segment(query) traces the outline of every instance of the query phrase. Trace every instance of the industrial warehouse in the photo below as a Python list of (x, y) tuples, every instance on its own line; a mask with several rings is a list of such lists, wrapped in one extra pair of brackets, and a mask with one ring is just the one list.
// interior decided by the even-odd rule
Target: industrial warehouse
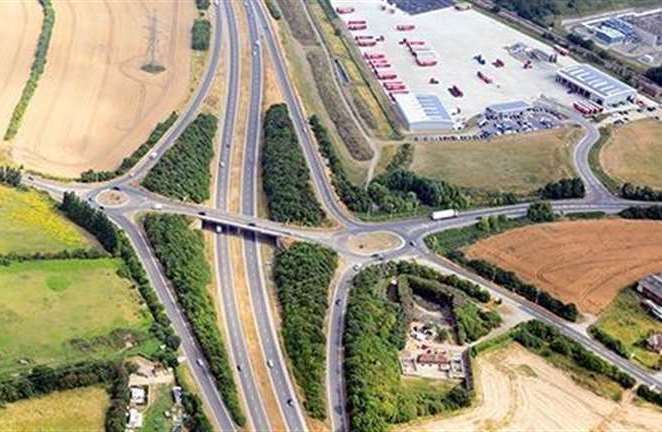
[(471, 8), (448, 1), (413, 2), (406, 0), (368, 0), (360, 2), (348, 0), (332, 0), (332, 4), (345, 26), (344, 36), (354, 43), (375, 79), (392, 102), (404, 125), (413, 133), (464, 129), (468, 120), (484, 113), (487, 107), (515, 102), (530, 105), (544, 96), (587, 115), (594, 114), (602, 109), (623, 102), (633, 102), (636, 96), (634, 89), (595, 69), (578, 63), (562, 48), (549, 46)]

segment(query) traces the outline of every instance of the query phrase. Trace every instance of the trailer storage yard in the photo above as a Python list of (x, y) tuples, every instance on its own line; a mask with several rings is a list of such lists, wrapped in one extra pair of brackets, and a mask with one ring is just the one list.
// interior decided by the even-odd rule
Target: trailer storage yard
[[(345, 24), (346, 34), (358, 47), (364, 59), (374, 70), (375, 78), (382, 82), (385, 92), (391, 95), (393, 100), (403, 94), (423, 95), (437, 98), (451, 118), (454, 126), (462, 126), (466, 120), (482, 112), (490, 105), (515, 101), (533, 102), (543, 94), (569, 106), (578, 98), (556, 82), (557, 73), (561, 68), (577, 64), (574, 60), (558, 53), (554, 49), (475, 10), (458, 10), (451, 5), (427, 12), (410, 15), (385, 0), (366, 0), (359, 2), (348, 0), (332, 0), (332, 4)], [(418, 130), (410, 124), (410, 130)]]

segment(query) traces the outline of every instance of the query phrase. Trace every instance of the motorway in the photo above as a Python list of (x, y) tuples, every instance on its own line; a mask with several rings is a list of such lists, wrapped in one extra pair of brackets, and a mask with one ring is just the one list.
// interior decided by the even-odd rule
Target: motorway
[[(145, 157), (126, 175), (102, 184), (63, 184), (31, 176), (24, 178), (26, 184), (49, 192), (57, 198), (66, 190), (74, 190), (98, 208), (97, 196), (112, 187), (118, 187), (129, 200), (123, 205), (103, 208), (104, 212), (128, 234), (178, 334), (182, 339), (182, 351), (192, 366), (192, 371), (216, 428), (223, 430), (236, 430), (223, 404), (213, 379), (205, 369), (192, 365), (202, 354), (140, 227), (132, 217), (137, 213), (151, 211), (184, 214), (243, 233), (244, 259), (249, 277), (249, 288), (264, 361), (271, 360), (275, 366), (268, 371), (288, 431), (306, 430), (305, 420), (281, 351), (265, 285), (259, 248), (260, 239), (264, 237), (289, 237), (297, 240), (318, 242), (338, 251), (348, 265), (339, 273), (332, 295), (328, 328), (327, 389), (332, 430), (348, 430), (342, 363), (343, 358), (342, 335), (347, 301), (355, 265), (364, 266), (378, 259), (354, 253), (344, 243), (345, 236), (381, 231), (391, 232), (402, 240), (402, 245), (383, 254), (384, 259), (416, 258), (432, 263), (446, 271), (453, 272), (484, 286), (495, 295), (506, 298), (533, 318), (544, 321), (631, 374), (641, 382), (660, 387), (662, 383), (651, 373), (616, 355), (591, 339), (580, 329), (539, 307), (433, 254), (424, 244), (425, 236), (442, 230), (472, 224), (482, 216), (501, 215), (516, 217), (526, 214), (527, 204), (468, 210), (453, 219), (440, 221), (418, 218), (371, 223), (358, 220), (338, 202), (304, 115), (302, 106), (288, 74), (285, 60), (264, 6), (260, 0), (247, 0), (243, 3), (249, 22), (248, 32), (252, 55), (250, 73), (242, 73), (239, 66), (239, 34), (232, 3), (228, 0), (212, 6), (214, 28), (207, 68), (190, 102), (174, 126), (155, 147), (156, 158)], [(219, 165), (230, 167), (239, 92), (239, 79), (250, 79), (250, 95), (247, 121), (240, 215), (228, 212), (229, 169), (218, 169), (213, 208), (173, 201), (142, 189), (138, 183), (195, 117), (211, 87), (220, 61), (223, 34), (227, 35), (229, 49), (226, 103), (222, 111), (223, 123), (220, 139)], [(336, 220), (340, 226), (332, 230), (312, 230), (288, 226), (257, 217), (257, 188), (263, 73), (262, 57), (264, 49), (270, 55), (279, 87), (287, 105), (310, 171), (313, 185), (329, 217)], [(216, 236), (215, 263), (218, 285), (228, 337), (229, 356), (235, 365), (247, 365), (237, 372), (241, 393), (246, 405), (250, 428), (259, 431), (271, 429), (248, 356), (235, 298), (226, 234)], [(589, 152), (600, 136), (594, 125), (574, 116), (569, 118), (586, 130), (573, 155), (576, 169), (587, 189), (586, 199), (554, 201), (554, 211), (565, 212), (600, 211), (615, 213), (628, 206), (650, 204), (627, 201), (611, 195), (591, 171), (588, 161)]]

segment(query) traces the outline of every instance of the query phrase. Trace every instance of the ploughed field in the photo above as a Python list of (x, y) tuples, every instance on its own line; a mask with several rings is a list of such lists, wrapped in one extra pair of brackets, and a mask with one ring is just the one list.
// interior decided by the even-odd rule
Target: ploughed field
[(662, 151), (662, 122), (651, 119), (631, 123), (613, 130), (609, 139), (605, 144), (600, 155), (600, 162), (606, 172), (621, 183), (628, 182), (639, 185), (645, 185), (657, 189), (662, 189), (662, 159), (659, 155)]
[(656, 408), (636, 406), (628, 394), (618, 403), (599, 396), (575, 383), (568, 374), (517, 344), (512, 344), (507, 347), (480, 355), (474, 363), (477, 399), (475, 406), (458, 415), (434, 420), (401, 428), (408, 431), (554, 431), (641, 431), (658, 430), (662, 416), (662, 411)]
[[(29, 168), (55, 175), (73, 177), (88, 169), (113, 169), (145, 140), (156, 124), (185, 102), (190, 90), (190, 30), (195, 14), (195, 2), (176, 0), (146, 1), (97, 1), (60, 0), (53, 2), (56, 18), (45, 70), (26, 112), (20, 129), (12, 144), (12, 159)], [(28, 70), (23, 65), (23, 55), (31, 61), (33, 52), (28, 42), (37, 40), (42, 18), (37, 0), (21, 2), (3, 2), (2, 8), (9, 8), (3, 3), (26, 4), (36, 3), (37, 11), (28, 16), (29, 33), (16, 31), (4, 40), (0, 53), (19, 44), (24, 45), (14, 68), (8, 72), (4, 61), (0, 63), (0, 77), (7, 75), (22, 85), (28, 77)], [(150, 16), (155, 16), (157, 33), (156, 60), (167, 69), (159, 74), (150, 74), (140, 69), (148, 61)], [(17, 96), (7, 111), (0, 103), (0, 124), (7, 125)], [(20, 13), (15, 20), (6, 20), (2, 27), (20, 25)], [(6, 96), (0, 91), (3, 103)]]
[(521, 227), (480, 241), (466, 249), (468, 257), (486, 260), (504, 269), (514, 271), (524, 280), (535, 285), (566, 302), (575, 302), (582, 312), (598, 314), (606, 308), (623, 288), (650, 273), (662, 271), (662, 223), (650, 221), (634, 221), (618, 219), (559, 222)]

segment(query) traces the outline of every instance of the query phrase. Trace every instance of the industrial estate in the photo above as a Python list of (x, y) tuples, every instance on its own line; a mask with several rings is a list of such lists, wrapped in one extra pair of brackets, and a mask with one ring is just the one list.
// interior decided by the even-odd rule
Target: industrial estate
[(662, 115), (662, 2), (655, 0), (471, 0), (178, 0), (103, 2), (64, 0), (0, 1), (4, 60), (0, 65), (0, 316), (0, 431), (334, 431), (655, 431), (662, 425)]

